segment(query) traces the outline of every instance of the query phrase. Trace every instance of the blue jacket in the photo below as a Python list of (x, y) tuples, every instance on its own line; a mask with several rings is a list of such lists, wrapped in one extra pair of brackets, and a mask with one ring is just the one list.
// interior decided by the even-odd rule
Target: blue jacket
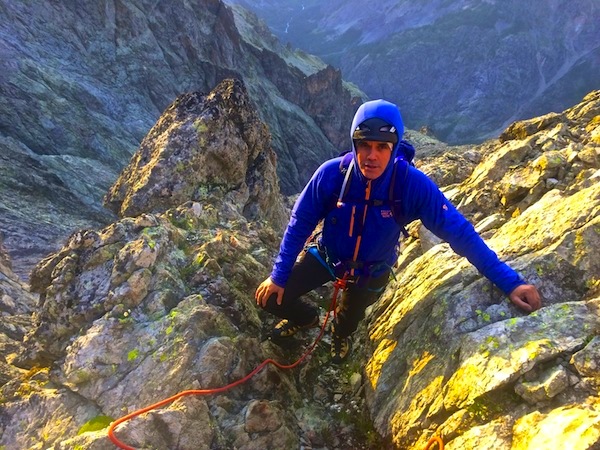
[[(368, 265), (383, 263), (391, 266), (396, 262), (398, 244), (401, 228), (394, 218), (389, 203), (377, 206), (349, 202), (337, 208), (331, 208), (339, 194), (345, 176), (340, 169), (341, 156), (327, 161), (318, 168), (296, 201), (270, 277), (278, 286), (285, 286), (294, 263), (301, 250), (321, 219), (325, 219), (320, 243), (327, 249), (328, 256), (334, 260), (348, 261), (353, 259), (358, 234), (362, 235), (356, 260)], [(450, 244), (455, 252), (465, 257), (485, 276), (508, 295), (517, 286), (525, 283), (519, 275), (499, 259), (475, 231), (473, 227), (444, 196), (436, 185), (423, 173), (410, 166), (406, 175), (397, 173), (394, 182), (404, 184), (401, 188), (401, 209), (405, 224), (419, 218), (425, 227)], [(371, 117), (378, 117), (395, 126), (400, 137), (404, 128), (397, 106), (382, 99), (362, 104), (353, 121), (351, 132), (362, 122)], [(399, 143), (392, 150), (390, 161), (382, 175), (371, 182), (371, 199), (388, 200), (393, 167)], [(343, 199), (364, 199), (367, 181), (358, 168), (355, 149), (353, 144), (354, 161), (349, 188)], [(365, 221), (361, 231), (363, 208), (367, 209)], [(352, 206), (359, 210), (352, 219)]]

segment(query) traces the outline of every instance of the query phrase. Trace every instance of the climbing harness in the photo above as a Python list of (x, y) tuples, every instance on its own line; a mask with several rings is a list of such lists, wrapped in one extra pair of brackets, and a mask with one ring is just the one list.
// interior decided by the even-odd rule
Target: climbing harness
[(295, 363), (287, 365), (282, 364), (270, 358), (265, 360), (246, 376), (225, 386), (210, 389), (190, 390), (183, 391), (175, 395), (153, 404), (149, 406), (135, 411), (114, 421), (109, 427), (108, 432), (108, 437), (117, 447), (127, 450), (137, 450), (133, 447), (129, 446), (118, 439), (115, 435), (115, 430), (117, 426), (140, 415), (170, 403), (182, 397), (192, 395), (207, 395), (221, 393), (246, 382), (263, 369), (266, 365), (271, 364), (283, 370), (291, 369), (296, 367), (312, 353), (323, 336), (326, 325), (332, 311), (335, 311), (336, 304), (339, 291), (346, 287), (347, 275), (334, 281), (334, 291), (331, 303), (317, 337), (313, 343), (308, 349)]

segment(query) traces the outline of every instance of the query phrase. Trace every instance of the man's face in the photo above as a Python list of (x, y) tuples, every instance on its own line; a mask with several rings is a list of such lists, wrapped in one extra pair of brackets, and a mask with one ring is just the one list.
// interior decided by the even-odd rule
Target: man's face
[(386, 142), (363, 140), (358, 140), (355, 144), (359, 168), (362, 174), (368, 179), (373, 180), (382, 175), (391, 157), (392, 143)]

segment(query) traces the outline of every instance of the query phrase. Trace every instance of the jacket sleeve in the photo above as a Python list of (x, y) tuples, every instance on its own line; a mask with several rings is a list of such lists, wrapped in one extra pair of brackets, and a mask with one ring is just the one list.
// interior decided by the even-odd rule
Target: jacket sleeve
[(332, 194), (328, 192), (326, 171), (327, 167), (331, 166), (331, 160), (319, 167), (305, 187), (298, 198), (293, 208), (289, 222), (286, 229), (270, 276), (274, 283), (282, 287), (286, 284), (296, 259), (303, 248), (307, 240), (325, 214), (327, 202)]
[(411, 168), (406, 180), (406, 185), (402, 196), (405, 216), (408, 220), (420, 219), (427, 228), (439, 237), (449, 243), (452, 249), (458, 254), (464, 257), (506, 294), (525, 282), (518, 274), (505, 263), (499, 260), (495, 252), (491, 250), (475, 230), (473, 226), (446, 198), (436, 185), (423, 173), (415, 169)]

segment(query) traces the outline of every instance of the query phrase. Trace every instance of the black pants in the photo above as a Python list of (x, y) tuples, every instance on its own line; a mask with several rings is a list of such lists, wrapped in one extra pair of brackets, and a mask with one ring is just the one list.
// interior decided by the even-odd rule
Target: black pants
[[(288, 319), (299, 325), (306, 325), (311, 323), (318, 314), (318, 309), (316, 305), (300, 297), (334, 279), (329, 270), (311, 252), (305, 252), (300, 260), (295, 263), (285, 288), (281, 305), (277, 305), (275, 295), (271, 296), (266, 303), (265, 310), (281, 318)], [(371, 277), (366, 280), (350, 280), (337, 303), (334, 327), (335, 334), (341, 337), (347, 337), (354, 332), (365, 315), (365, 310), (378, 299), (389, 280), (389, 269), (377, 277)]]

